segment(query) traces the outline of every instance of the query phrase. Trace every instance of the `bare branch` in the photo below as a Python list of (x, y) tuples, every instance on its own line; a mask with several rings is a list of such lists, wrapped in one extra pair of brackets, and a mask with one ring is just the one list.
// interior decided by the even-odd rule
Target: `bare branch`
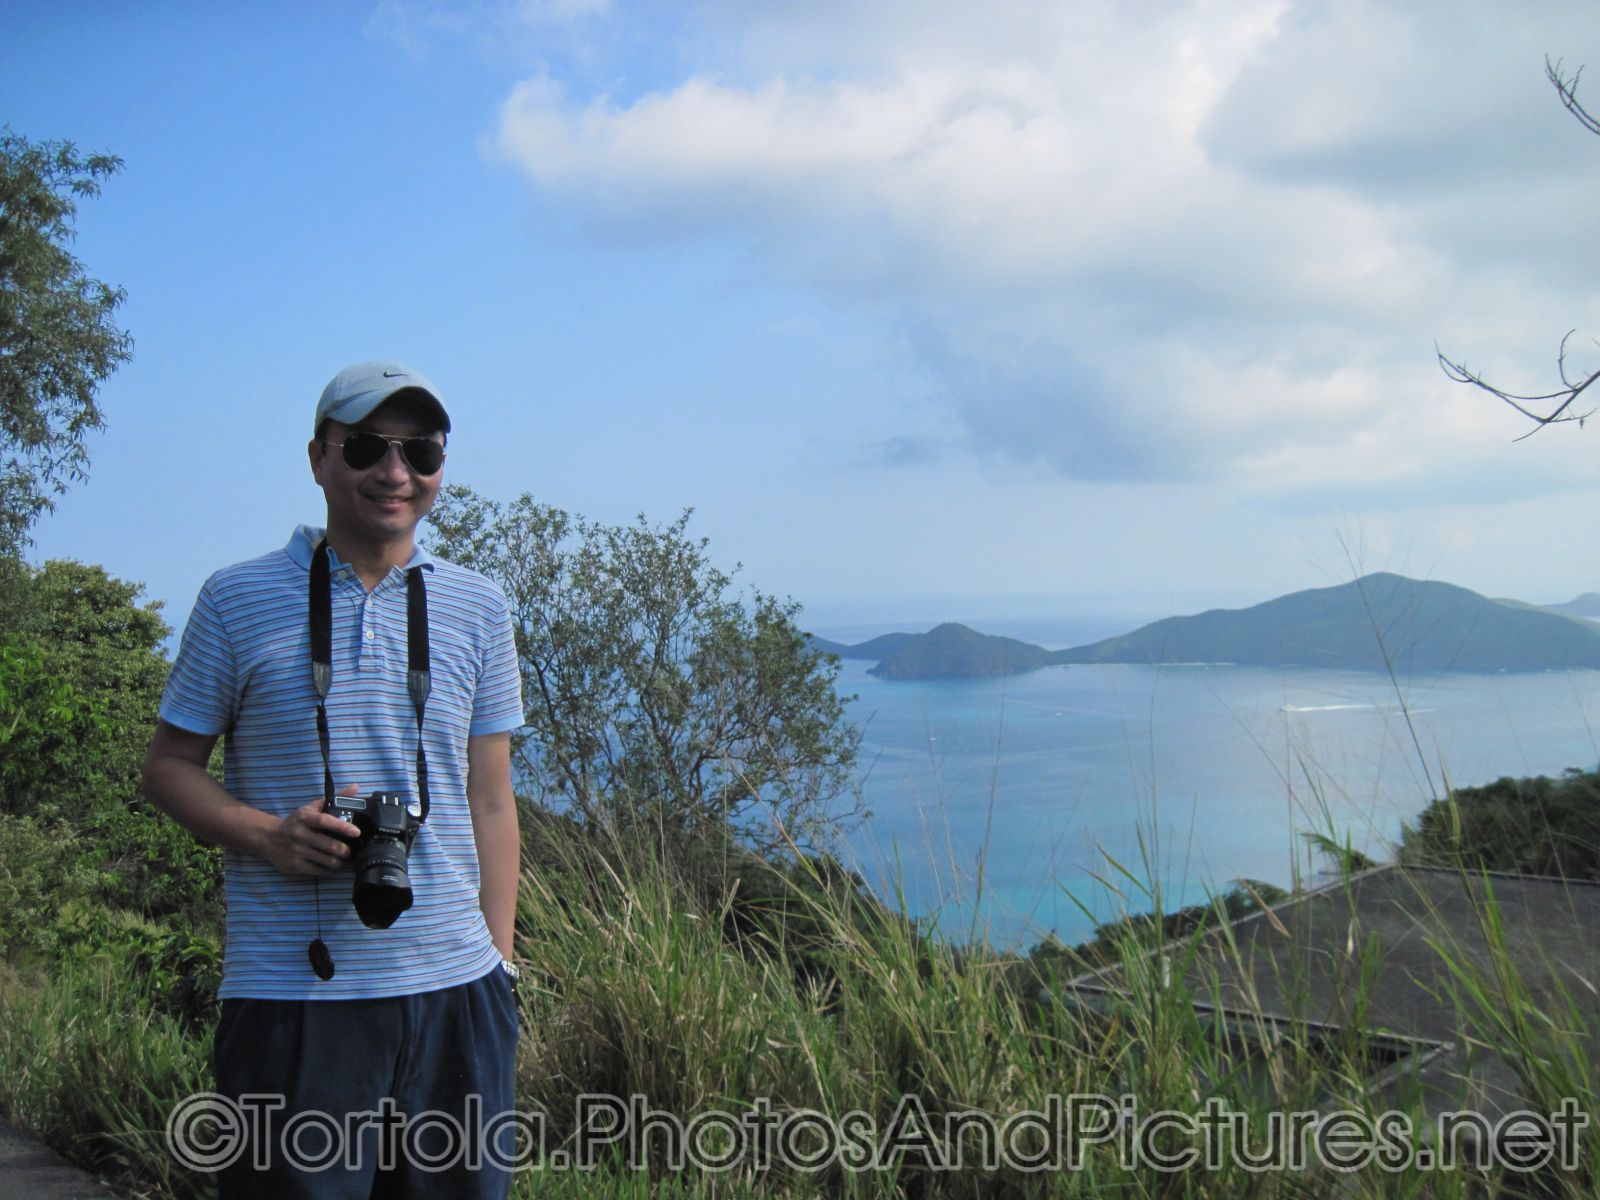
[[(1592, 408), (1580, 413), (1568, 412), (1576, 400), (1600, 378), (1600, 369), (1581, 379), (1573, 380), (1568, 373), (1566, 351), (1567, 343), (1574, 331), (1569, 331), (1562, 340), (1558, 357), (1558, 373), (1564, 386), (1559, 390), (1542, 394), (1525, 394), (1513, 393), (1490, 383), (1463, 363), (1448, 358), (1436, 347), (1436, 357), (1447, 377), (1456, 382), (1470, 384), (1498, 398), (1535, 423), (1535, 428), (1515, 440), (1523, 440), (1547, 425), (1572, 421), (1582, 423), (1596, 410)], [(1526, 406), (1546, 404), (1557, 401), (1556, 407), (1547, 413), (1538, 412)]]
[(1547, 56), (1546, 61), (1546, 76), (1559, 93), (1562, 103), (1589, 132), (1600, 135), (1600, 120), (1591, 115), (1577, 100), (1576, 95), (1582, 72), (1582, 67), (1578, 68), (1568, 80), (1562, 73), (1562, 63), (1558, 61), (1552, 64)]
[[(1455, 382), (1470, 384), (1501, 400), (1535, 423), (1535, 428), (1515, 440), (1523, 440), (1547, 425), (1572, 421), (1582, 424), (1595, 410), (1591, 408), (1580, 413), (1571, 411), (1574, 404), (1600, 377), (1600, 369), (1578, 379), (1569, 374), (1567, 355), (1568, 342), (1575, 331), (1570, 329), (1561, 341), (1557, 360), (1558, 376), (1563, 386), (1557, 390), (1542, 394), (1525, 394), (1515, 393), (1490, 383), (1463, 363), (1446, 357), (1436, 344), (1436, 357), (1446, 376)], [(1569, 77), (1565, 75), (1560, 61), (1553, 62), (1547, 55), (1545, 62), (1545, 75), (1560, 96), (1562, 103), (1587, 131), (1600, 136), (1600, 120), (1589, 113), (1576, 98), (1582, 72), (1581, 66)], [(1556, 406), (1547, 412), (1536, 411), (1528, 405), (1542, 406), (1553, 402)]]

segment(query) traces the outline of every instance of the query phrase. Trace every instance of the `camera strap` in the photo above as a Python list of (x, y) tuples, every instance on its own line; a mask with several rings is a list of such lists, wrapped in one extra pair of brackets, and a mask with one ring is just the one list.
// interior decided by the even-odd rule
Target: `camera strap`
[[(331, 575), (327, 539), (322, 538), (314, 551), (310, 565), (309, 620), (313, 684), (317, 695), (317, 728), (324, 770), (324, 802), (330, 809), (335, 792), (331, 770), (330, 737), (325, 701), (332, 687), (332, 614)], [(423, 734), (425, 705), (431, 686), (430, 656), (425, 583), (420, 565), (407, 570), (407, 688), (416, 713), (417, 732), (416, 777), (422, 822), (429, 814), (427, 766)], [(336, 973), (333, 958), (321, 935), (320, 910), (320, 880), (314, 878), (317, 936), (308, 946), (308, 955), (314, 973), (325, 982)]]
[[(317, 727), (324, 769), (324, 799), (331, 807), (334, 793), (330, 754), (330, 736), (325, 701), (333, 683), (331, 574), (327, 541), (323, 537), (313, 553), (310, 570), (309, 609), (310, 639), (313, 684), (317, 694)], [(416, 776), (422, 821), (427, 820), (430, 806), (423, 729), (425, 706), (431, 687), (430, 657), (426, 589), (421, 565), (407, 569), (407, 688), (415, 710), (417, 727)]]

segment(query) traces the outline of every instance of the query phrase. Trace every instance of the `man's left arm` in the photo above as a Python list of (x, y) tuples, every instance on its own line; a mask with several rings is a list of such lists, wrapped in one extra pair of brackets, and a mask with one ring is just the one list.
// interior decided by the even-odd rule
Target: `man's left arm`
[(520, 841), (517, 808), (511, 780), (510, 732), (469, 736), (467, 746), (468, 772), (466, 789), (480, 874), (480, 907), (497, 950), (505, 960), (512, 960), (516, 901), (520, 871)]

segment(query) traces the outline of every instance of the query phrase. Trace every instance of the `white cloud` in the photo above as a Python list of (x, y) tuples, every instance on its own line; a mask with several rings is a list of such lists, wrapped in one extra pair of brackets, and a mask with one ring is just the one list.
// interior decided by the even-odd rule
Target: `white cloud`
[(1577, 138), (1541, 76), (1543, 55), (1600, 50), (1580, 5), (1464, 7), (1460, 4), (1144, 3), (841, 6), (700, 8), (681, 36), (694, 65), (667, 87), (574, 96), (547, 75), (519, 85), (503, 106), (497, 143), (545, 192), (578, 210), (596, 237), (738, 240), (771, 269), (846, 303), (869, 303), (911, 328), (921, 368), (939, 383), (973, 450), (1044, 464), (1073, 479), (1209, 478), (1258, 489), (1421, 480), (1499, 433), (1491, 402), (1464, 408), (1432, 363), (1432, 339), (1462, 337), (1477, 356), (1547, 354), (1567, 324), (1600, 320), (1599, 260), (1583, 216), (1600, 176), (1600, 144)]

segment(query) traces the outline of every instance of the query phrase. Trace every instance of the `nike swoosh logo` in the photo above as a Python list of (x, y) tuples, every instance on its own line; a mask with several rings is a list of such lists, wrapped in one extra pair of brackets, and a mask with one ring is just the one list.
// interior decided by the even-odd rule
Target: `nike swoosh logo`
[(404, 372), (400, 372), (384, 371), (383, 374), (385, 378), (390, 378), (405, 377), (406, 373)]

